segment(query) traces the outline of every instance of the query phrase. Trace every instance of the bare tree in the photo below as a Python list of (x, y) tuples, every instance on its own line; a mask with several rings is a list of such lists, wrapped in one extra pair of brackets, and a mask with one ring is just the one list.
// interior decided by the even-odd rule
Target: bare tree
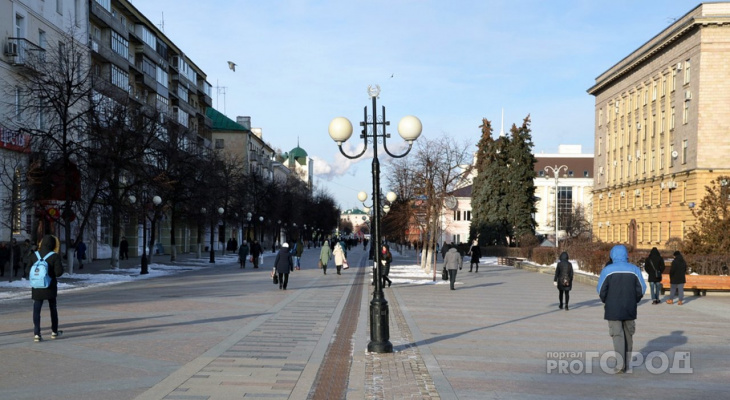
[[(464, 171), (464, 165), (471, 165), (471, 156), (468, 150), (470, 146), (466, 143), (459, 143), (445, 135), (437, 139), (431, 140), (423, 138), (418, 141), (410, 163), (389, 163), (389, 183), (396, 188), (412, 187), (412, 196), (410, 200), (420, 199), (422, 216), (412, 215), (409, 219), (421, 224), (422, 230), (426, 233), (422, 250), (421, 265), (424, 270), (429, 270), (440, 230), (444, 200), (448, 193), (454, 190), (456, 185), (467, 171)], [(410, 167), (407, 171), (391, 169), (403, 165)]]

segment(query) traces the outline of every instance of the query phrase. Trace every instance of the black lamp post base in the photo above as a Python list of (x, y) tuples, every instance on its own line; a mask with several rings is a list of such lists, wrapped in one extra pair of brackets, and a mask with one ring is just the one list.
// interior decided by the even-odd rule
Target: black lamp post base
[(392, 344), (389, 340), (389, 311), (388, 302), (383, 298), (374, 298), (370, 304), (370, 319), (371, 339), (368, 345), (368, 352), (379, 353), (393, 353), (393, 348)]

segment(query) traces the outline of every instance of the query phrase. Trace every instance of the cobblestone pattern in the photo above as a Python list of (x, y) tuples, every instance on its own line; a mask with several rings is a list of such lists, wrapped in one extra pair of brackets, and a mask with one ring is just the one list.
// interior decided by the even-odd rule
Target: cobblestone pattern
[(389, 296), (390, 328), (390, 340), (393, 345), (394, 352), (385, 354), (373, 353), (366, 354), (365, 388), (366, 399), (370, 400), (391, 399), (414, 399), (433, 400), (441, 398), (436, 389), (433, 380), (417, 347), (413, 345), (414, 341), (411, 332), (394, 296)]

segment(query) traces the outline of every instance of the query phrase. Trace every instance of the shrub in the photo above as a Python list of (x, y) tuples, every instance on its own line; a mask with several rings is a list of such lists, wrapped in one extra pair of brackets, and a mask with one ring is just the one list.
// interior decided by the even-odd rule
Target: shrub
[(537, 247), (532, 250), (532, 256), (530, 260), (538, 264), (545, 265), (550, 265), (554, 263), (558, 260), (558, 255), (555, 248), (549, 247)]

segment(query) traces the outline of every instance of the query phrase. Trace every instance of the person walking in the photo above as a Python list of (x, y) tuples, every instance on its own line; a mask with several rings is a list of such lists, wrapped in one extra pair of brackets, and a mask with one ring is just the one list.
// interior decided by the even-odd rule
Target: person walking
[(449, 276), (450, 289), (455, 290), (454, 286), (457, 273), (457, 269), (461, 269), (463, 260), (457, 248), (453, 244), (448, 246), (449, 247), (444, 256), (444, 268), (447, 269)]
[(661, 288), (662, 274), (665, 268), (664, 261), (657, 248), (653, 247), (650, 251), (649, 256), (645, 259), (644, 268), (648, 276), (647, 280), (649, 284), (652, 303), (655, 305), (661, 303), (659, 299), (661, 292)]
[(18, 241), (14, 238), (11, 240), (10, 251), (11, 254), (10, 259), (12, 267), (12, 272), (11, 277), (17, 277), (21, 266), (22, 254), (21, 246), (16, 242)]
[[(569, 293), (572, 288), (572, 284), (574, 271), (572, 265), (569, 261), (569, 257), (567, 252), (562, 252), (559, 257), (559, 261), (556, 267), (554, 278), (554, 283), (557, 287), (559, 291), (559, 308), (562, 309), (565, 304), (565, 311), (569, 310)], [(563, 297), (565, 297), (565, 303), (563, 303)]]
[(87, 248), (81, 237), (79, 237), (76, 242), (75, 247), (76, 258), (77, 258), (79, 265), (79, 269), (83, 269), (83, 262), (86, 258), (86, 254)]
[(8, 262), (9, 262), (10, 258), (10, 248), (8, 247), (6, 242), (0, 242), (0, 277), (3, 277), (5, 273), (5, 267)]
[[(259, 268), (259, 257), (262, 253), (262, 249), (258, 241), (259, 240), (254, 240), (250, 247), (250, 250), (252, 257), (253, 268), (255, 269)], [(288, 250), (288, 243), (287, 245), (287, 252)]]
[(274, 263), (274, 271), (278, 274), (279, 290), (285, 290), (287, 289), (289, 274), (293, 270), (294, 266), (292, 256), (289, 250), (289, 245), (285, 241), (282, 245), (279, 251), (276, 256)]
[(646, 289), (646, 285), (640, 269), (636, 266), (628, 262), (628, 251), (624, 245), (615, 245), (610, 252), (612, 263), (602, 269), (597, 286), (597, 292), (604, 305), (604, 319), (608, 321), (609, 334), (612, 338), (617, 362), (613, 373), (622, 373), (626, 371), (627, 364), (633, 348), (633, 335), (635, 331), (635, 321), (637, 317), (637, 305), (643, 296)]
[(679, 300), (677, 305), (683, 305), (684, 291), (684, 286), (686, 282), (686, 276), (687, 266), (682, 254), (678, 251), (674, 251), (674, 259), (671, 264), (671, 268), (669, 273), (670, 279), (670, 297), (667, 301), (668, 304), (673, 304), (674, 295), (676, 290)]
[(33, 311), (34, 337), (34, 341), (38, 342), (42, 341), (41, 328), (41, 311), (44, 301), (48, 301), (50, 311), (51, 323), (51, 339), (57, 339), (63, 332), (58, 329), (59, 321), (57, 309), (57, 287), (58, 283), (57, 278), (63, 275), (63, 267), (61, 257), (57, 252), (59, 247), (58, 240), (55, 236), (47, 235), (43, 237), (39, 247), (41, 249), (30, 258), (31, 266), (38, 260), (53, 252), (46, 260), (48, 264), (48, 274), (52, 280), (47, 288), (32, 288), (31, 297), (34, 302)]
[(388, 277), (392, 260), (392, 255), (387, 244), (383, 244), (381, 251), (381, 263), (382, 269), (381, 273), (382, 281), (382, 287), (384, 287), (387, 280), (389, 288), (393, 282)]
[[(345, 262), (346, 256), (343, 246), (340, 242), (335, 242), (334, 249), (332, 253), (333, 255), (334, 261), (336, 268), (337, 275), (341, 275), (341, 269), (344, 262)], [(324, 273), (326, 276), (326, 269), (322, 268), (324, 269)]]
[(479, 263), (479, 261), (481, 257), (481, 252), (480, 247), (478, 244), (478, 240), (474, 240), (469, 252), (469, 254), (471, 257), (470, 264), (470, 268), (469, 272), (472, 272), (472, 269), (475, 265), (476, 269), (477, 274), (478, 273)]
[(246, 260), (249, 254), (249, 247), (246, 241), (244, 240), (243, 240), (241, 246), (238, 248), (238, 252), (240, 268), (243, 269), (245, 268)]
[(121, 260), (125, 259), (128, 260), (129, 258), (128, 254), (129, 250), (129, 244), (125, 236), (124, 235), (121, 239), (120, 244), (120, 255), (119, 259)]
[(325, 240), (322, 246), (319, 259), (321, 263), (321, 267), (325, 275), (326, 275), (326, 269), (329, 261), (332, 257), (333, 256), (332, 251), (329, 245), (329, 241)]
[(301, 238), (299, 238), (295, 246), (295, 256), (296, 254), (295, 269), (300, 271), (301, 267), (301, 258), (303, 254), (304, 246), (304, 244)]

